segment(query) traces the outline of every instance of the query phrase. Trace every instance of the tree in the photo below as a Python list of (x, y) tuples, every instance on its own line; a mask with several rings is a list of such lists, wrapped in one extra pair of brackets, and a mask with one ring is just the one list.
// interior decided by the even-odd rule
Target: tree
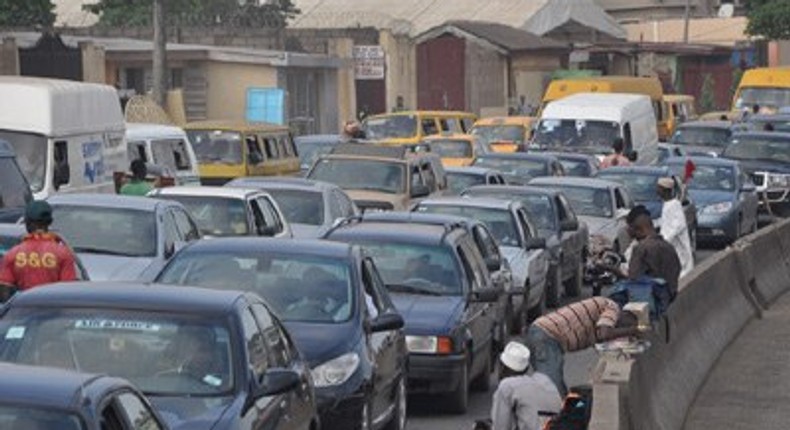
[(748, 0), (747, 7), (748, 24), (746, 30), (747, 34), (754, 36), (759, 36), (764, 37), (770, 40), (786, 40), (790, 39), (790, 1), (786, 0)]
[(26, 27), (41, 26), (48, 27), (52, 26), (55, 20), (54, 6), (50, 0), (0, 0), (0, 26), (5, 27)]

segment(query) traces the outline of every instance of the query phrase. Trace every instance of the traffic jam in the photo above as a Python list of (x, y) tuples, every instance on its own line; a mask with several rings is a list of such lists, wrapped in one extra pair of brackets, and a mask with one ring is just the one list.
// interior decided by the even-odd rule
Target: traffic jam
[(126, 122), (115, 89), (106, 85), (23, 77), (0, 77), (0, 98), (25, 97), (27, 105), (0, 104), (0, 278), (4, 302), (0, 315), (0, 427), (11, 429), (394, 429), (410, 428), (409, 406), (416, 398), (438, 415), (467, 415), (474, 391), (494, 398), (490, 416), (469, 416), (467, 428), (505, 429), (499, 400), (510, 376), (543, 372), (548, 376), (531, 396), (554, 399), (533, 418), (549, 424), (571, 419), (565, 382), (540, 366), (541, 354), (528, 339), (563, 312), (595, 305), (601, 320), (619, 317), (605, 298), (634, 271), (630, 259), (645, 258), (638, 229), (656, 232), (677, 257), (674, 285), (700, 261), (696, 250), (719, 249), (790, 213), (790, 107), (761, 105), (759, 80), (790, 82), (788, 69), (753, 69), (744, 74), (732, 111), (699, 116), (685, 104), (682, 117), (669, 117), (689, 96), (664, 94), (657, 78), (618, 76), (567, 78), (550, 82), (535, 115), (488, 117), (457, 111), (398, 111), (346, 122), (340, 135), (294, 135), (287, 126), (245, 121), (208, 121), (169, 125)]

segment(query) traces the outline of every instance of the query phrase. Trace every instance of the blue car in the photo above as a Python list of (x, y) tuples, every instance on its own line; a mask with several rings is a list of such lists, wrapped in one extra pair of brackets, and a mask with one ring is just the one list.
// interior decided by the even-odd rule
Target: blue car
[[(140, 429), (161, 430), (167, 428), (158, 413), (153, 410), (148, 400), (126, 380), (107, 376), (81, 373), (59, 369), (9, 364), (0, 364), (0, 428), (8, 430), (50, 430), (133, 430)], [(6, 331), (6, 338), (10, 334), (14, 337), (19, 331), (18, 327), (15, 331)]]
[(314, 240), (217, 239), (193, 243), (179, 253), (158, 277), (157, 282), (168, 284), (192, 285), (215, 289), (241, 289), (258, 294), (269, 303), (282, 320), (311, 367), (315, 382), (322, 427), (332, 429), (376, 429), (383, 428), (403, 430), (406, 422), (406, 346), (402, 331), (403, 319), (397, 314), (372, 260), (364, 254), (358, 246)]
[(492, 153), (479, 156), (475, 159), (473, 166), (478, 167), (484, 167), (498, 170), (503, 173), (508, 184), (517, 185), (526, 185), (529, 180), (533, 178), (551, 176), (565, 176), (566, 173), (562, 163), (556, 156), (542, 153)]
[(272, 315), (264, 301), (255, 295), (236, 291), (218, 291), (196, 288), (159, 286), (136, 283), (95, 283), (73, 282), (37, 288), (15, 295), (1, 311), (0, 332), (5, 334), (0, 344), (0, 361), (61, 368), (121, 377), (130, 381), (147, 396), (170, 428), (176, 430), (245, 429), (316, 429), (318, 422), (314, 401), (313, 384), (309, 369), (278, 319)]
[(758, 226), (758, 198), (755, 186), (737, 161), (710, 157), (671, 158), (665, 163), (675, 175), (682, 176), (686, 168), (687, 160), (691, 160), (696, 167), (688, 184), (688, 192), (697, 206), (697, 237), (699, 241), (708, 240), (723, 241), (729, 244), (746, 234), (756, 231)]

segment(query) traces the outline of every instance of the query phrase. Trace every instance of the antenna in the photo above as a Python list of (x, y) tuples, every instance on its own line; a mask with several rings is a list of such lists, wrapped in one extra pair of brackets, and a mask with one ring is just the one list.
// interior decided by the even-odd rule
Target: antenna
[(721, 18), (730, 18), (734, 16), (735, 8), (733, 4), (731, 3), (723, 3), (720, 7), (718, 13), (718, 17)]

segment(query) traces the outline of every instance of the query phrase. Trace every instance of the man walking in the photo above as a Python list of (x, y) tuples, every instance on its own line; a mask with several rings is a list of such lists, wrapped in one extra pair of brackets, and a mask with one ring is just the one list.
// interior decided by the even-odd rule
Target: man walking
[(689, 273), (694, 267), (694, 259), (687, 222), (681, 201), (673, 196), (675, 187), (675, 182), (673, 178), (668, 177), (658, 179), (657, 186), (657, 192), (663, 202), (659, 228), (659, 233), (675, 250), (679, 259), (681, 268), (680, 277), (682, 277)]

